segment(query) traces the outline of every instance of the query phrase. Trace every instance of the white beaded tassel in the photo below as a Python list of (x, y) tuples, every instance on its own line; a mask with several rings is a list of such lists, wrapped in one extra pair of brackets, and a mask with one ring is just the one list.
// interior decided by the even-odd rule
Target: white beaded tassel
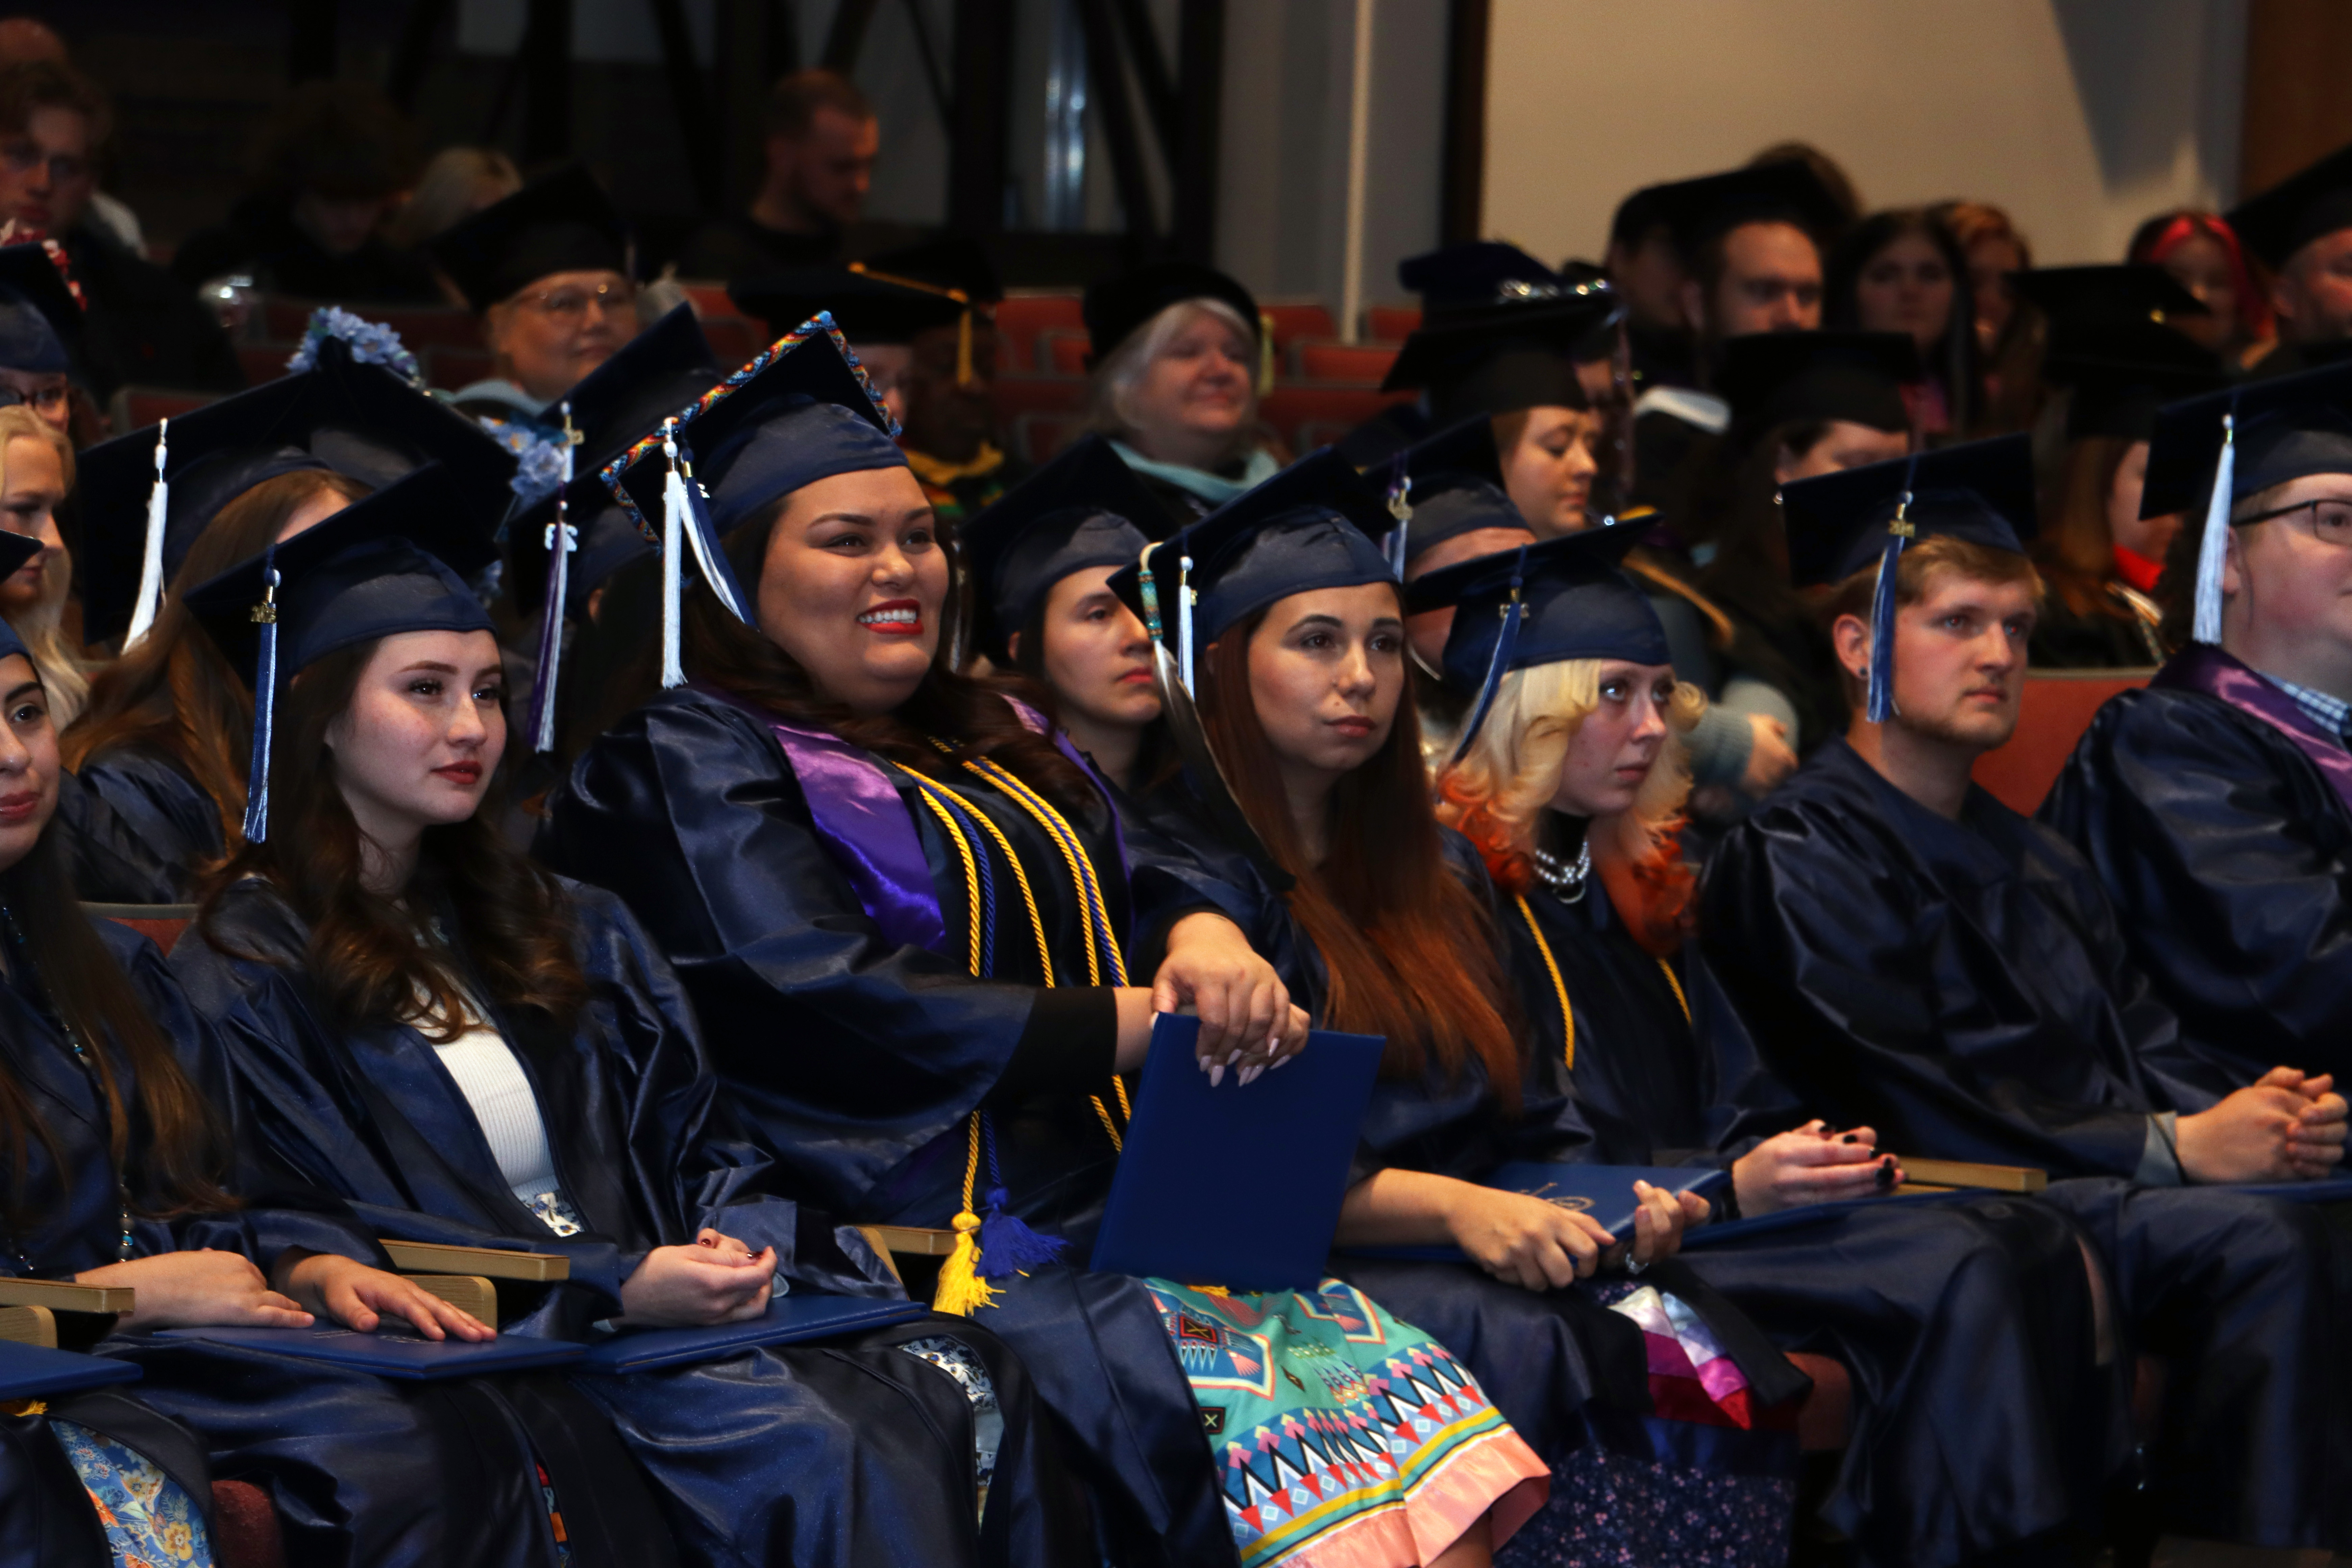
[(2226, 557), (2234, 478), (2234, 416), (2225, 413), (2223, 423), (2224, 437), (2200, 539), (2194, 596), (2193, 641), (2218, 646), (2221, 641), (2222, 576)]
[(149, 499), (141, 578), (131, 621), (123, 646), (125, 651), (140, 644), (152, 626), (163, 594), (163, 558), (169, 507), (169, 487), (165, 473), (168, 458), (168, 418), (160, 423), (154, 451), (155, 477)]
[(669, 466), (664, 486), (664, 524), (662, 544), (662, 688), (674, 689), (686, 684), (680, 652), (682, 532), (688, 525), (685, 480), (679, 469), (676, 419), (665, 420), (663, 448)]

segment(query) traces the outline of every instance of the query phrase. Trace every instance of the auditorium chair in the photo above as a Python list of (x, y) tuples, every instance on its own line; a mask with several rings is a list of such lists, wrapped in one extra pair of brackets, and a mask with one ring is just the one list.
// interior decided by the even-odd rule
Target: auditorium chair
[(1368, 341), (1380, 343), (1401, 344), (1421, 323), (1423, 313), (1418, 304), (1377, 304), (1366, 306), (1363, 312), (1363, 336)]
[(1333, 340), (1339, 333), (1329, 308), (1318, 300), (1259, 300), (1259, 314), (1279, 355), (1294, 342), (1304, 339)]
[(1292, 374), (1301, 381), (1377, 386), (1385, 379), (1399, 352), (1394, 344), (1369, 343), (1353, 344), (1303, 338), (1289, 345), (1288, 361)]
[(300, 342), (312, 313), (323, 304), (335, 303), (357, 317), (391, 327), (410, 351), (420, 353), (430, 346), (478, 347), (483, 341), (479, 321), (469, 310), (439, 305), (346, 303), (340, 301), (316, 301), (283, 296), (266, 296), (261, 301), (261, 316), (265, 339), (275, 342)]
[(698, 322), (718, 363), (730, 370), (747, 363), (770, 344), (764, 325), (731, 310), (701, 314)]
[(1087, 374), (1091, 338), (1082, 330), (1050, 328), (1040, 332), (1034, 341), (1034, 353), (1037, 374), (1082, 378)]
[(996, 427), (1010, 430), (1022, 416), (1034, 412), (1075, 417), (1084, 412), (1088, 384), (1081, 377), (1000, 374), (992, 384), (992, 402)]
[(1412, 401), (1416, 395), (1409, 392), (1383, 393), (1371, 386), (1294, 382), (1278, 384), (1260, 399), (1259, 417), (1276, 430), (1294, 451), (1306, 449), (1299, 442), (1299, 432), (1311, 423), (1328, 423), (1351, 429), (1393, 404)]
[(298, 350), (293, 344), (271, 342), (257, 343), (240, 343), (236, 352), (248, 386), (262, 384), (289, 374), (288, 362)]
[(122, 386), (109, 398), (108, 410), (113, 431), (126, 434), (133, 430), (152, 426), (164, 418), (177, 418), (218, 400), (222, 394), (138, 386)]
[(730, 296), (727, 283), (712, 280), (671, 279), (693, 305), (698, 317), (740, 316), (742, 311)]
[(495, 356), (487, 349), (477, 346), (436, 345), (420, 354), (427, 384), (453, 392), (495, 374)]
[(994, 319), (1003, 353), (1002, 367), (1008, 370), (1035, 371), (1041, 368), (1036, 354), (1036, 342), (1041, 333), (1052, 329), (1084, 334), (1083, 296), (1076, 290), (1021, 290), (1010, 293), (995, 307)]
[(2116, 694), (2147, 685), (2153, 669), (2125, 670), (2032, 671), (2027, 675), (2019, 724), (2009, 744), (1979, 758), (1972, 772), (1975, 782), (2013, 810), (2029, 816), (2038, 809), (2100, 706)]

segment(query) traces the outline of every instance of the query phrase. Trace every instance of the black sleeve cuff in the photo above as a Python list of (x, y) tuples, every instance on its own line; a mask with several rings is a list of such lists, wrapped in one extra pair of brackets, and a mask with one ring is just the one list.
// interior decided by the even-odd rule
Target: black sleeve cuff
[(1109, 987), (1062, 987), (1038, 989), (1030, 1015), (1010, 1058), (982, 1106), (990, 1110), (1055, 1093), (1099, 1090), (1115, 1070), (1118, 1033), (1117, 991)]

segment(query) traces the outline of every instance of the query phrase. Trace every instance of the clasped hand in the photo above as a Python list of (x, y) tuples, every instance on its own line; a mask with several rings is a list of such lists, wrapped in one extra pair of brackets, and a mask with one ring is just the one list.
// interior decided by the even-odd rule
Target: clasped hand
[[(1445, 1222), (1457, 1246), (1485, 1270), (1496, 1278), (1538, 1291), (1565, 1287), (1591, 1275), (1604, 1263), (1616, 1261), (1620, 1249), (1612, 1235), (1588, 1214), (1561, 1207), (1538, 1197), (1490, 1188), (1469, 1188), (1450, 1206)], [(1633, 1187), (1639, 1200), (1631, 1254), (1633, 1262), (1643, 1267), (1675, 1255), (1685, 1227), (1705, 1222), (1710, 1206), (1696, 1194), (1675, 1194), (1637, 1180)]]
[(2238, 1183), (2321, 1179), (2332, 1174), (2343, 1158), (2347, 1134), (2347, 1101), (2333, 1090), (2332, 1075), (2308, 1075), (2282, 1066), (2202, 1112), (2178, 1117), (2175, 1125), (2179, 1160), (2186, 1177), (2200, 1183)]
[(1864, 1126), (1839, 1132), (1818, 1120), (1765, 1141), (1731, 1165), (1739, 1214), (1754, 1216), (1806, 1205), (1862, 1198), (1889, 1189), (1903, 1178), (1894, 1157), (1879, 1154), (1874, 1130)]
[(704, 1227), (694, 1245), (655, 1247), (621, 1286), (625, 1321), (633, 1326), (707, 1326), (758, 1319), (769, 1307), (778, 1258), (772, 1247), (753, 1253), (744, 1242)]

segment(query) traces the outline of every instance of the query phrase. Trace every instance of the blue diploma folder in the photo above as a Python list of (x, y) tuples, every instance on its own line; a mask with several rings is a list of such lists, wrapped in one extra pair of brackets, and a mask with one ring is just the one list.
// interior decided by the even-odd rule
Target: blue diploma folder
[(13, 1401), (79, 1391), (137, 1380), (142, 1374), (138, 1365), (114, 1359), (0, 1341), (0, 1401)]
[(1243, 1088), (1230, 1071), (1214, 1089), (1196, 1062), (1198, 1018), (1163, 1013), (1159, 1016), (1090, 1266), (1095, 1269), (1248, 1290), (1315, 1288), (1322, 1279), (1384, 1041), (1379, 1038), (1316, 1030), (1301, 1054)]
[(304, 1359), (396, 1379), (426, 1381), (507, 1372), (578, 1362), (584, 1347), (573, 1342), (509, 1334), (478, 1343), (451, 1338), (436, 1342), (402, 1332), (362, 1332), (341, 1327), (317, 1326), (304, 1329), (203, 1327), (163, 1330), (164, 1337), (193, 1339)]
[(789, 1344), (912, 1321), (928, 1315), (927, 1306), (908, 1300), (811, 1295), (773, 1298), (766, 1313), (759, 1320), (706, 1327), (625, 1331), (592, 1347), (573, 1370), (599, 1373), (627, 1373), (716, 1360), (740, 1350), (759, 1346)]
[[(1502, 1165), (1481, 1181), (1481, 1185), (1540, 1197), (1557, 1205), (1591, 1214), (1622, 1244), (1633, 1241), (1638, 1204), (1633, 1183), (1642, 1181), (1674, 1193), (1689, 1192), (1712, 1200), (1730, 1181), (1728, 1172), (1703, 1167), (1641, 1167), (1519, 1162)], [(1411, 1261), (1467, 1262), (1467, 1257), (1457, 1247), (1436, 1245), (1350, 1247), (1351, 1255)]]

